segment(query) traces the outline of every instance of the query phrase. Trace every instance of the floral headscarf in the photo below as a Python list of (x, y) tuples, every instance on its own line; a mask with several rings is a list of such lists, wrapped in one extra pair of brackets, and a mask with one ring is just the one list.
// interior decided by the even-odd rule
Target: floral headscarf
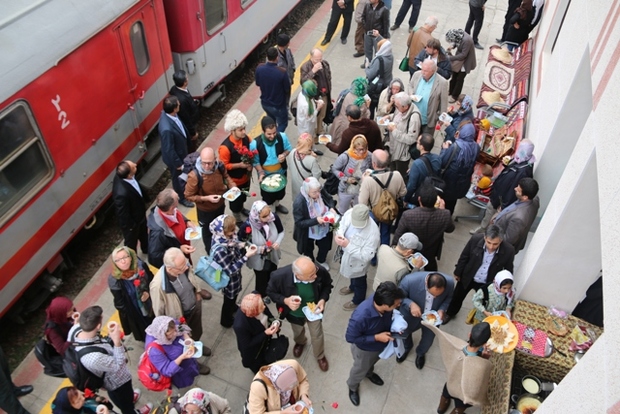
[(364, 77), (356, 77), (351, 84), (350, 91), (353, 94), (357, 97), (354, 102), (355, 106), (361, 107), (365, 102), (364, 97), (367, 93), (367, 89), (368, 83), (367, 79)]
[(517, 163), (527, 162), (533, 165), (536, 159), (533, 153), (535, 147), (532, 141), (528, 139), (522, 139), (517, 149), (513, 160)]
[(314, 104), (311, 99), (315, 98), (318, 94), (318, 88), (316, 83), (312, 80), (306, 80), (301, 86), (303, 95), (305, 96), (308, 103), (308, 115), (311, 116), (314, 112)]
[[(321, 185), (319, 181), (314, 177), (307, 177), (302, 184), (300, 192), (305, 199), (308, 207), (310, 218), (315, 218), (324, 215), (328, 210), (323, 201), (322, 197), (319, 195), (318, 199), (314, 200), (308, 194), (310, 190), (315, 189), (320, 189)], [(320, 212), (315, 210), (315, 204), (318, 204)]]
[(461, 46), (460, 45), (464, 36), (464, 30), (460, 29), (450, 29), (446, 34), (446, 41), (450, 43), (455, 45), (455, 47)]
[(184, 396), (179, 399), (177, 403), (184, 409), (186, 405), (190, 404), (194, 404), (200, 408), (202, 412), (206, 413), (210, 402), (208, 392), (200, 388), (193, 388), (188, 391)]
[(231, 237), (225, 237), (223, 226), (224, 226), (224, 221), (227, 216), (226, 214), (222, 214), (214, 219), (209, 225), (209, 229), (213, 236), (212, 241), (212, 245), (217, 243), (227, 245), (232, 244), (236, 244), (238, 241), (237, 233), (235, 231)]
[(463, 115), (467, 113), (468, 111), (472, 110), (474, 103), (472, 99), (469, 95), (465, 95), (465, 96), (460, 104), (460, 107), (458, 111), (457, 111), (459, 115)]
[(49, 321), (53, 322), (58, 325), (63, 325), (69, 322), (70, 319), (67, 317), (67, 313), (75, 308), (73, 302), (69, 299), (65, 297), (60, 296), (53, 299), (49, 305), (46, 310), (46, 322)]
[[(113, 265), (112, 276), (116, 279), (122, 279), (129, 280), (137, 273), (138, 269), (138, 260), (136, 252), (132, 249), (126, 246), (122, 246), (114, 249), (112, 253)], [(114, 261), (114, 258), (118, 252), (125, 251), (131, 258), (131, 263), (128, 270), (122, 271), (117, 265)]]
[(268, 239), (269, 235), (269, 223), (275, 221), (275, 215), (271, 212), (267, 222), (263, 222), (260, 218), (260, 212), (267, 206), (267, 203), (261, 200), (258, 200), (253, 203), (250, 211), (249, 220), (248, 220), (252, 228), (259, 231), (263, 229), (265, 233), (265, 238)]
[[(171, 321), (174, 321), (174, 319), (168, 316), (159, 316), (154, 318), (153, 322), (145, 329), (145, 333), (155, 338), (155, 342), (161, 345), (169, 345), (173, 343), (176, 339), (168, 340), (166, 336)], [(179, 325), (175, 323), (176, 333), (177, 338), (183, 335), (182, 334), (179, 329)], [(183, 331), (189, 331), (189, 328), (183, 324)]]
[(291, 366), (282, 364), (273, 364), (268, 369), (263, 372), (266, 377), (270, 379), (273, 385), (280, 397), (281, 405), (283, 406), (289, 403), (293, 388), (297, 385), (298, 381), (296, 372)]

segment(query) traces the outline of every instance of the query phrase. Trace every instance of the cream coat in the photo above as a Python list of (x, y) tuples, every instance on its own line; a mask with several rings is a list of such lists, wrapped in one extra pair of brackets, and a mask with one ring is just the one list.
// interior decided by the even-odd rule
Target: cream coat
[[(344, 277), (351, 278), (361, 277), (366, 275), (370, 262), (376, 253), (380, 243), (380, 236), (379, 229), (376, 223), (369, 217), (367, 225), (349, 240), (349, 244), (343, 250), (343, 254), (341, 262), (340, 272)], [(349, 209), (343, 216), (339, 225), (337, 234), (344, 237), (346, 231), (351, 225), (351, 217), (352, 209)]]
[[(250, 392), (248, 398), (248, 410), (250, 414), (265, 414), (263, 413), (273, 414), (280, 413), (281, 409), (281, 404), (280, 397), (273, 385), (270, 379), (266, 377), (263, 372), (270, 366), (263, 366), (255, 376), (250, 386)], [(278, 361), (277, 363), (291, 366), (297, 372), (298, 385), (293, 389), (292, 394), (298, 401), (303, 394), (309, 397), (309, 384), (306, 372), (296, 360), (289, 359)], [(260, 378), (266, 385), (261, 384), (259, 381), (253, 381)]]
[[(150, 284), (150, 296), (152, 301), (153, 309), (155, 316), (160, 316), (165, 315), (177, 319), (183, 316), (183, 312), (180, 299), (176, 293), (166, 293), (164, 287), (164, 266), (162, 266), (156, 274)], [(188, 278), (190, 282), (194, 287), (197, 293), (201, 290), (199, 280), (194, 274), (191, 266), (188, 270)]]

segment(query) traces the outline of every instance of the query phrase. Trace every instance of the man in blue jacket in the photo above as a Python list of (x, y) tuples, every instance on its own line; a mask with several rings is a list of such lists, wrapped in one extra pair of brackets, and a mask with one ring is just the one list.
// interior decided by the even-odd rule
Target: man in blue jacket
[(360, 382), (366, 377), (374, 384), (381, 386), (385, 383), (374, 371), (374, 365), (379, 360), (379, 356), (389, 342), (393, 341), (391, 334), (392, 313), (394, 309), (398, 308), (405, 297), (405, 293), (392, 282), (383, 282), (377, 288), (376, 292), (361, 303), (355, 310), (350, 318), (346, 332), (346, 341), (351, 343), (351, 350), (353, 358), (353, 364), (347, 382), (351, 402), (357, 407), (360, 403), (360, 399), (358, 389)]
[(434, 144), (434, 137), (428, 133), (423, 133), (418, 139), (416, 145), (417, 148), (420, 152), (420, 156), (411, 164), (407, 186), (407, 192), (405, 198), (405, 202), (417, 205), (418, 203), (416, 194), (417, 190), (429, 175), (429, 169), (424, 158), (429, 162), (431, 168), (435, 175), (438, 175), (441, 167), (441, 158), (437, 155), (430, 152), (433, 148)]
[(270, 47), (267, 51), (267, 62), (259, 65), (256, 70), (255, 75), (255, 81), (261, 92), (260, 98), (262, 107), (269, 117), (275, 120), (277, 124), (277, 131), (281, 133), (285, 131), (288, 124), (288, 102), (291, 91), (291, 83), (289, 76), (284, 68), (278, 66), (278, 49), (275, 47)]

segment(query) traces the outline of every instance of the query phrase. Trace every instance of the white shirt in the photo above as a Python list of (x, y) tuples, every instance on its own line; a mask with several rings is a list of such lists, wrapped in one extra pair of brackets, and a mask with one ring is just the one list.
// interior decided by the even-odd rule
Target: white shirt
[(435, 298), (428, 290), (428, 289), (425, 288), (425, 302), (424, 309), (423, 313), (426, 313), (432, 310), (432, 305)]
[(139, 185), (136, 179), (135, 178), (127, 179), (128, 178), (124, 179), (123, 180), (128, 183), (142, 196), (142, 193)]
[(477, 271), (474, 277), (474, 282), (482, 284), (486, 284), (487, 282), (488, 270), (496, 251), (489, 253), (485, 245), (483, 260), (481, 265)]

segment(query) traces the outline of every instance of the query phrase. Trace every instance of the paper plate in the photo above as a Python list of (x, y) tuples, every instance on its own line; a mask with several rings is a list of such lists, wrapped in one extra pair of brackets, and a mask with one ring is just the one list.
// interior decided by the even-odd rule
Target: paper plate
[[(260, 184), (260, 188), (264, 191), (269, 192), (276, 192), (280, 191), (286, 187), (287, 181), (286, 177), (280, 174), (271, 174), (273, 175), (266, 176)], [(269, 181), (274, 182), (278, 182), (278, 185), (269, 185)], [(280, 180), (276, 180), (276, 177), (280, 177)], [(264, 181), (268, 180), (267, 183)]]
[[(437, 326), (441, 325), (442, 321), (437, 312), (433, 310), (430, 311), (425, 313), (421, 315), (421, 317), (423, 321), (428, 323)], [(435, 317), (435, 321), (433, 322), (429, 321), (428, 318), (429, 315), (434, 315)]]
[(201, 228), (202, 230), (202, 228), (198, 226), (194, 229), (188, 227), (185, 232), (185, 239), (188, 240), (197, 240), (202, 238)]
[(241, 191), (239, 190), (234, 189), (230, 189), (221, 196), (225, 199), (229, 201), (233, 201), (235, 200), (241, 195)]
[[(194, 345), (196, 349), (195, 354), (191, 357), (194, 358), (198, 358), (202, 357), (203, 349), (203, 343), (200, 341), (194, 341)], [(186, 352), (188, 347), (184, 344), (183, 345), (183, 353), (185, 353)], [(182, 343), (183, 343), (183, 339), (178, 340)]]
[(413, 267), (417, 267), (416, 266), (414, 262), (414, 259), (421, 258), (423, 259), (423, 265), (419, 268), (421, 268), (425, 267), (428, 263), (428, 261), (421, 253), (417, 252), (415, 253), (407, 259), (408, 263)]
[[(508, 324), (508, 331), (514, 335), (513, 339), (508, 345), (504, 347), (503, 351), (501, 353), (507, 353), (515, 349), (519, 340), (519, 333), (516, 327), (509, 319), (504, 316), (498, 315), (493, 315), (485, 318), (483, 321), (489, 323), (489, 325), (493, 324), (496, 320), (500, 325)], [(493, 352), (500, 353), (495, 350)]]
[(323, 313), (320, 313), (316, 314), (311, 311), (308, 306), (303, 306), (302, 310), (307, 319), (312, 322), (318, 320), (323, 319)]

